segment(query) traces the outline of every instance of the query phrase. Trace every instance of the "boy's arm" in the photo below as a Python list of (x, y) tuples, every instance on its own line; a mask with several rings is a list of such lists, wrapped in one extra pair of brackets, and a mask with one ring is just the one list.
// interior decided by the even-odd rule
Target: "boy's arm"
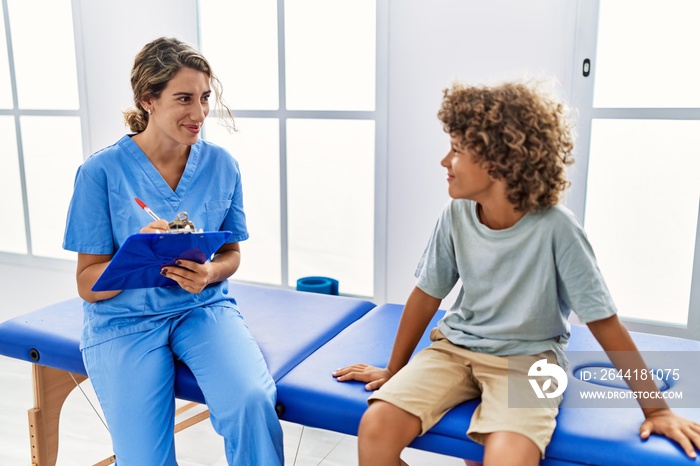
[(368, 383), (364, 387), (368, 390), (376, 390), (404, 366), (406, 365), (427, 327), (440, 305), (441, 300), (430, 295), (415, 287), (409, 297), (402, 313), (389, 361), (386, 368), (380, 368), (363, 364), (356, 364), (336, 370), (333, 375), (339, 381), (357, 380)]
[[(700, 448), (700, 424), (691, 421), (676, 415), (668, 407), (664, 399), (638, 398), (646, 419), (640, 428), (640, 436), (644, 439), (648, 438), (651, 433), (661, 434), (679, 443), (689, 457), (696, 458), (695, 448)], [(641, 373), (646, 371), (647, 367), (643, 359), (631, 337), (616, 315), (608, 318), (588, 323), (588, 327), (606, 352), (617, 369), (626, 373), (629, 369), (631, 373)], [(637, 392), (659, 392), (655, 382), (650, 378), (646, 380), (626, 379), (631, 390)]]

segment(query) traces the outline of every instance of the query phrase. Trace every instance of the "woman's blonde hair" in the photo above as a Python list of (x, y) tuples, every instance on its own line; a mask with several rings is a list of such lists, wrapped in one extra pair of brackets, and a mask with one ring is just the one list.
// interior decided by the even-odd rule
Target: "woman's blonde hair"
[(131, 73), (131, 84), (133, 92), (134, 107), (124, 112), (125, 122), (133, 132), (139, 133), (146, 129), (149, 115), (140, 102), (149, 98), (159, 98), (163, 90), (175, 74), (183, 68), (189, 68), (204, 72), (209, 78), (216, 102), (215, 111), (226, 127), (235, 130), (235, 124), (230, 108), (223, 102), (221, 83), (213, 72), (208, 62), (201, 53), (189, 45), (175, 38), (169, 38), (161, 37), (146, 44), (136, 56)]
[(508, 200), (521, 212), (537, 211), (551, 207), (559, 202), (560, 195), (570, 184), (566, 178), (565, 168), (572, 163), (573, 139), (572, 126), (567, 106), (528, 85), (517, 83), (509, 83), (494, 87), (472, 86), (456, 83), (451, 88), (445, 89), (442, 104), (438, 114), (445, 131), (454, 136), (462, 136), (461, 147), (472, 151), (476, 161), (482, 165), (494, 179), (505, 180)]

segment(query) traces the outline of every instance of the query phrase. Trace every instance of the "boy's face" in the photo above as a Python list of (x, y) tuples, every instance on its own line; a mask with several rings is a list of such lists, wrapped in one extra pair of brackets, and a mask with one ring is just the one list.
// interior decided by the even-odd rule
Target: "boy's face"
[(473, 153), (469, 150), (461, 147), (461, 135), (454, 133), (450, 135), (450, 142), (451, 146), (450, 150), (442, 160), (441, 165), (447, 169), (448, 192), (451, 197), (455, 199), (468, 199), (483, 203), (484, 199), (493, 194), (495, 181), (491, 178), (486, 169), (480, 166), (475, 160)]

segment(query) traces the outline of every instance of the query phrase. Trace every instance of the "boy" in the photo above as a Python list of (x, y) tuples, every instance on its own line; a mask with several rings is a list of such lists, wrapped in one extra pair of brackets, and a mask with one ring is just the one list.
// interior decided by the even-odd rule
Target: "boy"
[[(508, 409), (508, 358), (522, 357), (525, 370), (541, 358), (566, 367), (565, 349), (569, 335), (568, 316), (573, 309), (605, 349), (632, 356), (621, 358), (610, 355), (618, 369), (645, 367), (628, 333), (616, 316), (615, 306), (597, 266), (585, 233), (570, 211), (557, 203), (567, 184), (564, 168), (572, 162), (573, 136), (564, 106), (524, 85), (512, 83), (490, 88), (456, 84), (445, 92), (438, 116), (450, 138), (451, 148), (440, 164), (447, 169), (448, 192), (452, 199), (442, 214), (416, 270), (417, 283), (405, 305), (388, 365), (384, 369), (357, 363), (334, 372), (338, 381), (357, 380), (367, 383), (366, 390), (382, 389), (371, 394), (359, 430), (359, 465), (400, 465), (400, 452), (417, 436), (427, 432), (452, 406), (480, 396), (482, 400), (473, 417), (467, 435), (484, 446), (484, 464), (538, 464), (552, 435), (561, 395), (546, 407)], [(679, 443), (691, 459), (700, 443), (700, 425), (674, 415), (663, 402), (641, 403), (646, 419), (639, 432), (646, 439), (652, 432), (665, 435)], [(427, 325), (459, 278), (463, 284), (455, 304), (431, 333), (432, 344), (408, 361)], [(630, 382), (632, 390), (657, 390), (652, 381)]]

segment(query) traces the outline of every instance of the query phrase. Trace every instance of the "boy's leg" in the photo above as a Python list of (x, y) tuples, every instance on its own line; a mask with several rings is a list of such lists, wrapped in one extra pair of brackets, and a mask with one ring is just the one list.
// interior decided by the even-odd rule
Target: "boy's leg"
[(284, 461), (283, 452), (282, 429), (275, 410), (276, 398), (276, 388), (260, 350), (239, 313), (231, 308), (214, 306), (193, 309), (180, 319), (171, 332), (171, 345), (175, 353), (192, 371), (210, 409), (212, 425), (217, 432), (224, 437), (227, 460), (232, 465), (262, 465), (269, 466), (282, 465)]
[[(475, 411), (468, 432), (469, 437), (485, 445), (484, 464), (503, 465), (538, 464), (550, 440), (556, 425), (556, 418), (561, 397), (541, 400), (537, 398), (527, 382), (528, 370), (535, 361), (544, 358), (557, 361), (552, 351), (540, 355), (504, 357), (485, 354), (473, 355), (473, 372), (482, 387), (482, 401)], [(514, 391), (513, 398), (509, 398), (509, 390), (512, 386), (519, 387)]]
[(404, 464), (400, 459), (401, 452), (421, 431), (421, 422), (419, 418), (385, 401), (377, 400), (372, 403), (363, 416), (358, 430), (358, 442), (359, 462), (360, 466), (369, 465), (386, 465), (396, 466)]
[(90, 378), (103, 410), (109, 429), (118, 466), (138, 465), (171, 466), (175, 464), (174, 429), (175, 404), (174, 397), (174, 372), (173, 355), (167, 344), (167, 329), (160, 328), (153, 330), (119, 337), (83, 350), (83, 358)]
[(501, 431), (485, 435), (484, 442), (485, 449), (483, 462), (484, 466), (538, 466), (541, 456), (540, 448), (529, 438), (515, 432)]
[[(462, 402), (479, 397), (479, 388), (472, 377), (470, 363), (459, 354), (463, 350), (447, 341), (441, 333), (435, 329), (431, 334), (433, 344), (416, 354), (414, 358), (369, 398), (370, 405), (362, 419), (358, 436), (360, 465), (401, 465), (399, 454), (415, 437), (424, 433), (437, 423), (448, 410)], [(386, 461), (379, 461), (379, 457)]]

